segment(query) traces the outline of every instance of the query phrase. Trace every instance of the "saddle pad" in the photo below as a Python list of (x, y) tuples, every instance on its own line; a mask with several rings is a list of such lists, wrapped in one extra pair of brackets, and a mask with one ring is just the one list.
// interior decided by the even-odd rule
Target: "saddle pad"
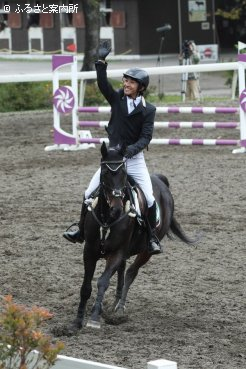
[(156, 201), (156, 226), (159, 226), (160, 222), (160, 208), (158, 203)]
[[(138, 217), (143, 218), (143, 215), (140, 209), (139, 199), (138, 198), (138, 194), (134, 188), (131, 188), (133, 200), (134, 202), (134, 206)], [(160, 208), (158, 203), (156, 201), (156, 225), (158, 226), (160, 223)]]

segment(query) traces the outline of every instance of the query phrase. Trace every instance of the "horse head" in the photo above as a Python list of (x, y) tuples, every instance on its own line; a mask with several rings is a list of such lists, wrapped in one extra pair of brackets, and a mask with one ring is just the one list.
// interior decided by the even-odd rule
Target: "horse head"
[(105, 198), (110, 208), (110, 215), (113, 219), (117, 219), (122, 213), (123, 209), (123, 201), (125, 194), (125, 190), (127, 182), (127, 174), (123, 158), (123, 151), (119, 146), (106, 148), (107, 147), (104, 141), (101, 148), (102, 159), (101, 160), (101, 178), (100, 182), (102, 187)]

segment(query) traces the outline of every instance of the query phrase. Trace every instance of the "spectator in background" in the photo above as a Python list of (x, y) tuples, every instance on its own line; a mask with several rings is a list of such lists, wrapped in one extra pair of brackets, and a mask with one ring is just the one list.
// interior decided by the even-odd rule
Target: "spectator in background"
[[(186, 73), (186, 78), (182, 78), (182, 81), (186, 84), (185, 88), (182, 88), (182, 93), (185, 92), (186, 99), (187, 98), (193, 100), (200, 100), (200, 92), (199, 77), (199, 73), (191, 72), (187, 74)], [(182, 53), (179, 56), (179, 60), (180, 64), (187, 65), (198, 64), (200, 61), (200, 55), (198, 50), (194, 41), (184, 41), (182, 49)]]

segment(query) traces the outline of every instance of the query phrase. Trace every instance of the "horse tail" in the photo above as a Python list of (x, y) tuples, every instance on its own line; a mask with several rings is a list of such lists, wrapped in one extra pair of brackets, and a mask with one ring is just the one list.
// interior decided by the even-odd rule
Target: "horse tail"
[[(184, 231), (181, 226), (175, 218), (173, 215), (172, 220), (170, 226), (170, 228), (173, 234), (177, 236), (180, 240), (189, 245), (193, 245), (197, 242), (199, 238), (197, 237), (196, 239), (192, 239), (186, 235)], [(167, 236), (171, 239), (173, 238), (171, 234), (169, 232)]]
[(156, 176), (169, 188), (170, 186), (169, 182), (166, 176), (165, 176), (161, 174), (156, 174)]
[[(174, 238), (173, 235), (177, 236), (180, 240), (189, 245), (193, 245), (197, 243), (200, 238), (200, 237), (197, 236), (195, 239), (192, 239), (186, 235), (184, 231), (181, 226), (176, 219), (172, 213), (171, 220), (170, 228), (171, 232), (167, 231), (167, 236), (169, 239), (173, 239)], [(169, 189), (169, 182), (166, 176), (165, 176), (161, 174), (156, 174), (156, 178), (157, 176)], [(172, 197), (171, 192), (170, 195)]]

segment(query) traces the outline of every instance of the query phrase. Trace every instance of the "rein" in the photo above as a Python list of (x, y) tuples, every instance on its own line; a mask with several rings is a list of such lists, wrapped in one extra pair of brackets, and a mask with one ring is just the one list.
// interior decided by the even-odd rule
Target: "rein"
[(112, 227), (113, 226), (118, 223), (126, 217), (133, 211), (135, 211), (136, 210), (130, 207), (124, 214), (123, 214), (118, 218), (112, 222), (110, 224), (101, 222), (101, 221), (97, 216), (94, 209), (90, 204), (88, 207), (88, 209), (92, 214), (94, 218), (100, 227), (105, 228), (103, 229), (108, 229)]
[(110, 232), (110, 228), (118, 223), (124, 219), (128, 216), (132, 216), (130, 217), (136, 216), (136, 210), (131, 206), (129, 206), (129, 209), (118, 218), (109, 224), (108, 223), (104, 223), (100, 220), (96, 214), (93, 206), (92, 205), (88, 205), (88, 212), (89, 210), (92, 214), (95, 220), (100, 227), (100, 239), (102, 248), (101, 250), (101, 254), (104, 255), (105, 253), (104, 244), (105, 246), (105, 241)]

